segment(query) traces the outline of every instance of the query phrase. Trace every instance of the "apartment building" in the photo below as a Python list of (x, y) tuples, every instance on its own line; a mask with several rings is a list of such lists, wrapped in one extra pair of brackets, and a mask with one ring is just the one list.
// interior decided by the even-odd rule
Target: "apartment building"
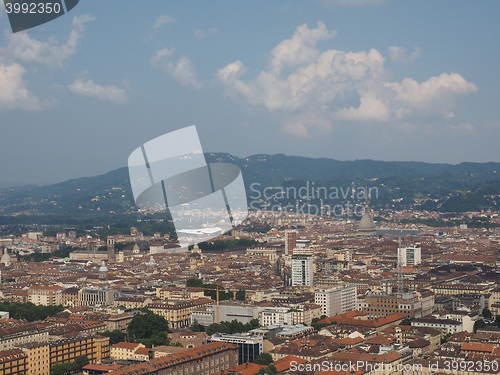
[(189, 325), (191, 314), (194, 310), (202, 307), (211, 305), (214, 301), (208, 298), (198, 298), (200, 299), (186, 300), (188, 301), (169, 300), (159, 303), (152, 303), (145, 306), (154, 313), (164, 317), (169, 323), (170, 328), (183, 328)]
[(123, 314), (115, 314), (108, 317), (105, 321), (107, 325), (107, 330), (111, 331), (119, 329), (120, 330), (125, 333), (127, 329), (128, 325), (133, 318), (133, 316), (129, 314), (125, 313), (121, 313)]
[(110, 289), (88, 288), (84, 288), (79, 291), (78, 296), (80, 306), (111, 305), (114, 303), (114, 291)]
[(292, 255), (291, 267), (292, 281), (292, 286), (313, 286), (313, 278), (314, 274), (313, 267), (314, 267), (312, 255), (302, 254)]
[(298, 324), (302, 323), (307, 325), (311, 324), (313, 319), (317, 318), (319, 319), (322, 315), (322, 309), (320, 305), (312, 303), (308, 303), (299, 307), (292, 309), (293, 315), (293, 324)]
[(49, 343), (50, 367), (56, 363), (62, 363), (75, 361), (80, 356), (86, 356), (92, 364), (109, 357), (109, 337), (95, 336), (80, 336), (60, 340)]
[(293, 312), (290, 308), (284, 307), (274, 307), (272, 308), (268, 308), (264, 310), (260, 313), (259, 321), (262, 326), (267, 326), (277, 324), (284, 324), (293, 325)]
[(123, 375), (138, 374), (145, 375), (198, 374), (210, 375), (233, 368), (239, 364), (238, 359), (238, 347), (234, 345), (222, 342), (215, 342), (198, 348), (177, 353), (154, 359), (150, 361), (132, 365), (124, 366), (117, 370), (108, 373), (108, 375)]
[(16, 348), (0, 352), (0, 374), (5, 375), (18, 375), (25, 374), (27, 369), (27, 355), (20, 349)]
[(26, 344), (20, 347), (27, 356), (27, 362), (26, 375), (49, 375), (51, 367), (50, 366), (50, 354), (49, 345), (47, 341), (42, 343), (32, 343)]
[(136, 351), (140, 348), (145, 348), (145, 345), (138, 343), (125, 342), (121, 342), (110, 346), (110, 355), (111, 359), (118, 360), (127, 360), (134, 359)]
[(354, 285), (344, 284), (328, 289), (319, 290), (315, 292), (315, 303), (321, 306), (322, 315), (328, 316), (332, 316), (344, 313), (356, 309), (357, 305), (357, 287)]
[(264, 341), (263, 337), (255, 336), (248, 333), (244, 334), (227, 334), (217, 333), (207, 338), (207, 343), (221, 342), (235, 345), (239, 347), (238, 356), (239, 363), (245, 363), (250, 362), (256, 357), (263, 352)]
[(493, 290), (493, 285), (483, 284), (475, 284), (453, 283), (445, 283), (447, 284), (442, 284), (432, 285), (431, 290), (436, 294), (448, 295), (473, 294), (479, 294), (483, 295), (488, 294)]
[(144, 296), (124, 296), (116, 299), (115, 300), (115, 305), (124, 307), (127, 309), (133, 309), (142, 308), (149, 304), (153, 302), (152, 298)]
[(448, 319), (424, 318), (417, 318), (419, 319), (414, 319), (411, 323), (412, 326), (419, 327), (427, 327), (436, 329), (440, 331), (444, 334), (452, 334), (463, 331), (463, 327), (462, 323), (454, 320)]
[(7, 350), (30, 343), (47, 341), (49, 338), (49, 334), (48, 330), (45, 326), (34, 323), (25, 323), (5, 328), (0, 331), (0, 350)]
[[(382, 317), (397, 313), (403, 314), (410, 318), (418, 318), (422, 317), (422, 301), (417, 293), (413, 292), (405, 293), (388, 293), (372, 292), (365, 296), (365, 307), (363, 311), (367, 313), (370, 318)], [(424, 298), (433, 298), (433, 296), (427, 296)]]
[(165, 287), (161, 288), (156, 288), (156, 298), (164, 300), (188, 300), (200, 298), (205, 298), (203, 289), (190, 288), (170, 287)]
[(36, 305), (52, 306), (53, 305), (62, 305), (62, 293), (64, 288), (60, 286), (50, 286), (36, 285), (32, 285), (28, 290), (28, 301)]

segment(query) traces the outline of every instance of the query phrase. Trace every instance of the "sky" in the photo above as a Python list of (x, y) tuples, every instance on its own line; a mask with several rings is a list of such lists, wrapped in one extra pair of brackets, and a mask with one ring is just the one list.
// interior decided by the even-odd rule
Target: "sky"
[(12, 33), (3, 4), (0, 10), (0, 182), (51, 183), (79, 177), (98, 175), (126, 165), (131, 152), (145, 142), (169, 132), (195, 124), (205, 152), (226, 152), (242, 157), (262, 153), (295, 155), (343, 160), (368, 159), (447, 163), (500, 161), (500, 22), (500, 3), (496, 0), (473, 1), (455, 0), (409, 0), (179, 1), (82, 0), (73, 10), (55, 20), (23, 32)]

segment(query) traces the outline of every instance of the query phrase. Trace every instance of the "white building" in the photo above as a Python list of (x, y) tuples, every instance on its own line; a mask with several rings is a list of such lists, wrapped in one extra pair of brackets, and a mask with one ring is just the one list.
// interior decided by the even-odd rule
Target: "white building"
[(43, 237), (43, 232), (39, 231), (29, 231), (27, 234), (28, 239), (33, 240), (37, 240), (42, 237)]
[(293, 255), (292, 260), (292, 286), (313, 286), (313, 277), (314, 273), (313, 268), (313, 258), (311, 255), (307, 255)]
[(398, 262), (403, 266), (415, 266), (421, 264), (421, 248), (416, 246), (412, 246), (414, 247), (408, 247), (398, 248)]
[(111, 289), (89, 288), (86, 288), (79, 290), (78, 294), (79, 304), (81, 306), (106, 305), (112, 305), (114, 302), (114, 291)]
[(424, 318), (419, 318), (412, 320), (411, 325), (419, 327), (428, 327), (436, 329), (440, 331), (444, 334), (452, 334), (463, 331), (463, 325), (461, 322), (449, 319), (439, 319), (426, 317)]
[(357, 309), (357, 287), (354, 285), (344, 284), (328, 289), (315, 291), (315, 303), (321, 306), (322, 315), (328, 316), (333, 316)]
[(289, 308), (283, 307), (276, 307), (274, 308), (268, 308), (260, 313), (259, 321), (261, 326), (265, 326), (277, 324), (282, 324), (293, 325), (293, 312)]

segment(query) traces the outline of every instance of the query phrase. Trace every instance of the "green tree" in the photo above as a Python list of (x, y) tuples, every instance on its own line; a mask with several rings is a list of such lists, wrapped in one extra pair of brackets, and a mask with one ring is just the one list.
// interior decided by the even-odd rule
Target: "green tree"
[(269, 364), (273, 363), (273, 361), (272, 356), (268, 353), (261, 353), (261, 354), (254, 358), (253, 363), (260, 365), (268, 366)]
[(492, 314), (490, 310), (486, 308), (484, 308), (482, 312), (482, 316), (487, 319), (491, 319), (492, 318)]
[(168, 323), (165, 318), (155, 314), (148, 309), (144, 309), (142, 314), (136, 314), (129, 324), (127, 329), (128, 333), (128, 337), (131, 342), (139, 342), (144, 344), (145, 346), (150, 347), (153, 345), (168, 345), (168, 337), (167, 333), (169, 332)]
[(192, 332), (200, 332), (202, 331), (202, 327), (196, 319), (195, 320), (194, 318), (193, 323), (191, 327)]
[(246, 291), (241, 289), (236, 292), (236, 299), (240, 301), (245, 301), (246, 299)]
[(407, 326), (411, 326), (411, 319), (407, 317), (405, 318), (401, 321), (401, 325)]
[(66, 368), (65, 364), (56, 363), (52, 366), (50, 374), (53, 375), (64, 375), (66, 372)]
[(118, 330), (108, 331), (98, 333), (99, 335), (109, 337), (110, 339), (110, 345), (113, 345), (117, 343), (125, 341), (126, 337), (125, 332), (124, 334), (121, 330), (117, 329)]
[(486, 323), (481, 319), (480, 319), (475, 322), (473, 328), (475, 334), (477, 330), (482, 328), (486, 326)]
[(149, 348), (157, 346), (165, 345), (169, 345), (170, 343), (168, 338), (168, 334), (165, 332), (158, 332), (154, 334), (149, 338), (144, 338), (139, 341), (145, 345), (145, 346)]
[(206, 332), (208, 335), (212, 335), (216, 333), (229, 333), (227, 334), (247, 332), (253, 329), (260, 327), (258, 319), (253, 319), (249, 322), (244, 324), (236, 320), (230, 321), (232, 322), (223, 321), (219, 324), (215, 323), (211, 324), (206, 328)]
[(274, 364), (270, 364), (266, 369), (266, 373), (272, 375), (273, 375), (278, 373), (277, 369)]
[(194, 278), (192, 279), (188, 279), (186, 282), (186, 286), (189, 287), (197, 287), (201, 288), (205, 286), (204, 285), (203, 281), (199, 279)]
[(53, 375), (64, 375), (73, 373), (81, 371), (83, 367), (90, 363), (89, 359), (85, 356), (78, 356), (74, 362), (56, 363), (52, 366), (50, 374)]
[(311, 325), (315, 330), (319, 332), (321, 329), (330, 325), (336, 324), (335, 320), (328, 324), (329, 323), (319, 323), (320, 319), (321, 320), (325, 318), (313, 318), (312, 321)]
[(78, 357), (77, 358), (75, 362), (78, 367), (78, 371), (82, 369), (82, 368), (90, 363), (89, 359), (87, 358), (88, 357), (83, 355)]
[(13, 303), (7, 302), (2, 302), (0, 305), (0, 311), (5, 311), (9, 312), (9, 316), (14, 319), (25, 319), (31, 322), (34, 321), (43, 320), (48, 317), (56, 314), (64, 310), (64, 307), (60, 305), (55, 306), (51, 306), (35, 305), (31, 303), (21, 303), (17, 302)]

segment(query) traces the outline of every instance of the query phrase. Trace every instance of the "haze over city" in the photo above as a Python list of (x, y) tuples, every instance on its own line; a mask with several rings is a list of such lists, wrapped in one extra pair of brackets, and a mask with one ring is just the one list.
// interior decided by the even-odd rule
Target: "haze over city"
[(196, 124), (206, 151), (227, 152), (242, 157), (259, 153), (297, 155), (340, 159), (410, 160), (447, 163), (500, 161), (497, 141), (500, 134), (498, 61), (499, 3), (495, 1), (428, 1), (340, 0), (230, 3), (214, 1), (173, 2), (150, 1), (139, 4), (129, 2), (86, 0), (65, 16), (30, 30), (12, 34), (4, 11), (0, 18), (1, 94), (0, 101), (1, 130), (0, 157), (10, 162), (1, 164), (2, 182), (49, 183), (82, 176), (95, 175), (125, 166), (129, 153), (143, 142), (176, 129)]

